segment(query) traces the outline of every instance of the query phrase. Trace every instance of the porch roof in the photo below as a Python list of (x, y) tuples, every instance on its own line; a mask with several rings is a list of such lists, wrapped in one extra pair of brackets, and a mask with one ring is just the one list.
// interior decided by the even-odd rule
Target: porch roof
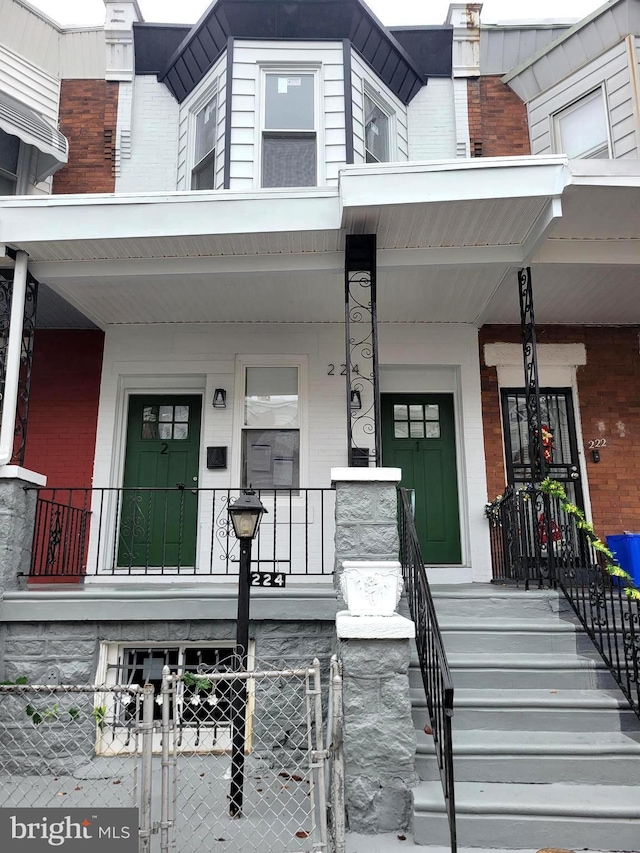
[(274, 321), (341, 321), (343, 313), (342, 273), (345, 232), (378, 234), (379, 316), (382, 321), (517, 322), (513, 269), (528, 263), (534, 266), (538, 317), (543, 322), (640, 322), (640, 300), (635, 298), (640, 250), (640, 163), (628, 161), (570, 161), (562, 157), (521, 157), (346, 167), (336, 188), (124, 195), (13, 197), (0, 200), (0, 243), (28, 251), (33, 274), (100, 326), (123, 323), (255, 320)]

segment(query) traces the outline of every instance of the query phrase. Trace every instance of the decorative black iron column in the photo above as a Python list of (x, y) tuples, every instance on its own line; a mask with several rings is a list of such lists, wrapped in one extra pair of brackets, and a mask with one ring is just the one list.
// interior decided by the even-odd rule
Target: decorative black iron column
[(347, 235), (345, 253), (345, 307), (347, 432), (349, 466), (368, 467), (371, 458), (375, 467), (381, 466), (381, 416), (378, 359), (376, 287), (376, 234), (362, 235)]
[(546, 477), (546, 463), (544, 459), (541, 432), (541, 409), (534, 308), (531, 269), (527, 267), (519, 270), (518, 277), (525, 384), (525, 392), (528, 428), (531, 483), (539, 483)]
[[(23, 465), (25, 452), (32, 366), (34, 338), (36, 320), (38, 289), (38, 281), (27, 271), (26, 291), (23, 320), (21, 354), (15, 429), (15, 437), (12, 464)], [(0, 401), (4, 401), (4, 394), (6, 374), (13, 286), (13, 270), (0, 270)]]

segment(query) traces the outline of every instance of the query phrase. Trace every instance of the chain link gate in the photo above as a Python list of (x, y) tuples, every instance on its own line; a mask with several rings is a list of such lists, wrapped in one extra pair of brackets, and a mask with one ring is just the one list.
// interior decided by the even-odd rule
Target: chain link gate
[[(311, 667), (276, 669), (266, 664), (249, 671), (215, 671), (189, 675), (172, 675), (166, 670), (162, 690), (162, 774), (161, 853), (197, 853), (216, 849), (239, 853), (317, 853), (327, 850), (327, 821), (320, 666), (317, 659)], [(242, 784), (243, 794), (241, 814), (231, 817), (231, 749), (235, 701), (246, 696), (246, 712), (242, 718), (245, 729), (245, 753)]]

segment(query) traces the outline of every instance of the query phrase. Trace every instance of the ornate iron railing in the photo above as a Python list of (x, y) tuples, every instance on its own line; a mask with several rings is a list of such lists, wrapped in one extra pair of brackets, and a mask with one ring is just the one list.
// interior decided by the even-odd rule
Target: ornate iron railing
[(575, 518), (562, 508), (560, 500), (535, 488), (515, 489), (508, 487), (503, 496), (486, 507), (490, 526), (494, 581), (524, 583), (527, 589), (532, 581), (540, 585), (559, 586), (632, 707), (640, 718), (640, 602), (626, 596), (626, 581), (607, 572), (602, 554), (594, 548), (587, 534), (577, 526)]
[(416, 626), (416, 644), (437, 760), (440, 772), (449, 824), (452, 853), (456, 852), (455, 792), (454, 785), (452, 727), (454, 688), (448, 663), (415, 527), (410, 497), (406, 489), (400, 488), (400, 530), (403, 577), (411, 616)]
[[(77, 578), (87, 575), (234, 575), (238, 573), (239, 546), (229, 521), (228, 506), (241, 493), (240, 489), (192, 489), (179, 486), (175, 488), (59, 488), (38, 490), (30, 578)], [(331, 488), (266, 490), (257, 492), (267, 510), (253, 546), (252, 570), (263, 575), (254, 580), (261, 585), (273, 583), (272, 572), (295, 576), (329, 575), (333, 572), (335, 491)]]

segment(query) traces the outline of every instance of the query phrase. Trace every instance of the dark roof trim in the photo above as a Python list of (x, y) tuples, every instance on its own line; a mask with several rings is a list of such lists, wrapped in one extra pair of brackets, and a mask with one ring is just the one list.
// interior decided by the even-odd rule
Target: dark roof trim
[(379, 22), (362, 0), (215, 0), (175, 51), (159, 79), (164, 82), (179, 102), (183, 101), (205, 76), (223, 52), (230, 37), (249, 39), (339, 41), (348, 39), (366, 62), (400, 99), (407, 105), (426, 81), (425, 75), (393, 34)]

